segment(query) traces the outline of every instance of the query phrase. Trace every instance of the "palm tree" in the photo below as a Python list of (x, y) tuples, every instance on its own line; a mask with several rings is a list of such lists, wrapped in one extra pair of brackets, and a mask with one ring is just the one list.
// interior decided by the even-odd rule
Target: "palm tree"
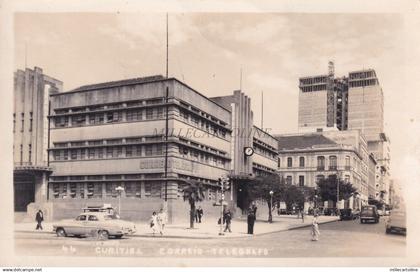
[(204, 200), (205, 196), (204, 195), (204, 187), (202, 183), (198, 182), (189, 182), (189, 183), (183, 190), (183, 197), (184, 201), (188, 201), (190, 205), (190, 228), (194, 228), (194, 220), (196, 208), (196, 202), (200, 202), (200, 201)]

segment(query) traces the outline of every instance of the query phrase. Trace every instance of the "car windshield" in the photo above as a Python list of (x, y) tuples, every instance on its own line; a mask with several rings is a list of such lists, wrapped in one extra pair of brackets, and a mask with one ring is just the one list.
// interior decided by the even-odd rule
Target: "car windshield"
[(116, 214), (111, 214), (107, 215), (104, 215), (104, 219), (107, 220), (114, 220), (119, 219), (119, 216)]

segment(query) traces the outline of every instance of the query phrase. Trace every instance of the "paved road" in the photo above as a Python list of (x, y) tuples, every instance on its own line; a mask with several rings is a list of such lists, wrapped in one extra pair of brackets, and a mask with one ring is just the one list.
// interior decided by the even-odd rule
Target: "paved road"
[(320, 225), (321, 236), (319, 241), (315, 242), (310, 240), (310, 227), (305, 228), (244, 238), (204, 239), (172, 239), (163, 237), (145, 238), (132, 237), (123, 239), (111, 239), (107, 241), (98, 241), (88, 238), (58, 238), (54, 234), (42, 233), (30, 233), (16, 232), (15, 241), (15, 250), (18, 255), (54, 255), (98, 256), (179, 257), (284, 257), (366, 257), (405, 256), (405, 236), (397, 235), (386, 235), (384, 222), (382, 218), (379, 224), (361, 224), (357, 221), (346, 221), (336, 222)]

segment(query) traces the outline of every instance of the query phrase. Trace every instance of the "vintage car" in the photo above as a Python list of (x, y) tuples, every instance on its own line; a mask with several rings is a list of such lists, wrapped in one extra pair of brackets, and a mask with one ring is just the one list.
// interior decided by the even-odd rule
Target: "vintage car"
[(353, 220), (359, 218), (360, 214), (358, 210), (348, 209), (340, 209), (340, 220)]
[(388, 219), (386, 223), (386, 233), (388, 234), (394, 232), (398, 232), (404, 234), (406, 234), (406, 215), (404, 210), (403, 210), (396, 209), (392, 210)]
[(368, 221), (373, 221), (374, 223), (378, 223), (379, 221), (379, 215), (377, 211), (377, 207), (373, 205), (369, 205), (367, 206), (363, 206), (360, 213), (360, 223), (364, 223)]
[(116, 238), (120, 238), (124, 235), (129, 235), (135, 233), (136, 229), (134, 223), (127, 221), (121, 220), (118, 215), (101, 212), (86, 212), (82, 213), (74, 219), (67, 220), (63, 220), (58, 223), (53, 225), (53, 229), (59, 237), (64, 237), (69, 235), (76, 236), (95, 236), (104, 239), (108, 239), (110, 235)]

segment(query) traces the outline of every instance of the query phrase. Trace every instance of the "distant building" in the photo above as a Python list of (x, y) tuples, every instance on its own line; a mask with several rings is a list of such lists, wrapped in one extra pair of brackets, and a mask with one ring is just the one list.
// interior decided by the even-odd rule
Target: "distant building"
[[(49, 105), (49, 95), (57, 93), (61, 91), (63, 87), (62, 82), (49, 76), (44, 74), (41, 68), (37, 67), (33, 69), (17, 70), (14, 74), (14, 98), (13, 129), (14, 141), (13, 148), (14, 152), (13, 156), (14, 164), (14, 211), (21, 212), (27, 211), (29, 206), (29, 212), (32, 213), (48, 199), (47, 191), (48, 183), (48, 177), (52, 170), (49, 166), (48, 161), (47, 151), (49, 143), (49, 125), (48, 121)], [(48, 211), (44, 216), (49, 216)]]
[(389, 146), (390, 142), (384, 131), (384, 95), (377, 76), (375, 70), (371, 69), (365, 69), (358, 71), (349, 72), (348, 76), (337, 78), (334, 74), (334, 66), (330, 61), (328, 74), (316, 76), (302, 77), (299, 80), (299, 112), (298, 123), (299, 131), (303, 133), (315, 132), (316, 131), (359, 130), (364, 136), (367, 142), (368, 153), (372, 153), (377, 164), (377, 170), (375, 174), (376, 181), (374, 194), (376, 199), (383, 199), (386, 203), (388, 198), (390, 169), (389, 168)]
[(279, 135), (275, 136), (278, 141), (279, 147), (278, 171), (287, 183), (299, 186), (303, 186), (316, 187), (317, 182), (330, 176), (336, 176), (341, 180), (351, 183), (357, 189), (358, 195), (351, 198), (348, 202), (351, 207), (356, 208), (363, 204), (367, 204), (368, 198), (368, 182), (367, 147), (366, 142), (362, 134), (357, 131), (340, 131), (336, 132), (331, 132), (313, 133), (289, 135)]
[[(218, 179), (223, 176), (232, 177), (233, 183), (225, 194), (225, 200), (233, 210), (240, 206), (241, 200), (237, 198), (238, 182), (248, 179), (263, 173), (276, 173), (277, 141), (268, 134), (253, 126), (250, 99), (240, 91), (235, 91), (231, 97), (207, 98), (178, 79), (153, 76), (84, 86), (71, 91), (51, 95), (51, 145), (49, 151), (50, 165), (54, 171), (49, 180), (49, 191), (50, 201), (54, 207), (54, 218), (61, 218), (73, 216), (79, 212), (83, 206), (106, 203), (117, 206), (119, 194), (116, 189), (119, 185), (125, 189), (121, 194), (121, 212), (124, 217), (135, 219), (148, 219), (152, 212), (167, 206), (170, 221), (188, 220), (186, 213), (189, 209), (189, 204), (183, 200), (183, 190), (190, 182), (199, 181), (205, 185), (205, 199), (200, 204), (209, 216), (218, 216), (220, 208), (213, 206), (222, 198)], [(243, 149), (247, 147), (253, 147), (256, 153), (251, 156), (246, 156)]]

